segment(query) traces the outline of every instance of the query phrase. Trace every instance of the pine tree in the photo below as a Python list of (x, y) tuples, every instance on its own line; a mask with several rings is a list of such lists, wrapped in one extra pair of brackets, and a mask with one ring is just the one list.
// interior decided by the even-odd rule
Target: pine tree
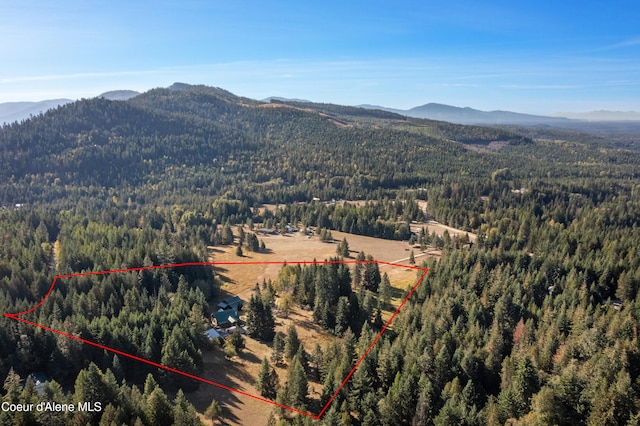
[(213, 398), (211, 403), (205, 411), (204, 414), (205, 418), (209, 420), (215, 421), (221, 417), (222, 415), (222, 408), (218, 402), (214, 399)]
[(336, 250), (338, 255), (338, 256), (345, 257), (349, 257), (349, 246), (346, 237), (338, 244), (338, 245)]
[(520, 417), (528, 412), (530, 407), (530, 401), (533, 395), (539, 391), (540, 387), (537, 370), (528, 356), (523, 356), (518, 362), (512, 383), (513, 394), (515, 401), (515, 413), (516, 417)]
[(356, 259), (357, 261), (354, 267), (353, 282), (354, 286), (357, 288), (362, 285), (363, 273), (365, 266), (363, 262), (366, 258), (365, 253), (360, 251)]
[(282, 363), (283, 359), (285, 344), (285, 340), (284, 335), (280, 332), (275, 333), (272, 349), (271, 360), (276, 366)]
[(300, 344), (296, 353), (295, 357), (297, 357), (304, 370), (306, 375), (308, 376), (310, 371), (309, 360), (309, 356), (306, 351), (303, 343), (300, 343)]
[(347, 401), (343, 401), (340, 407), (340, 424), (344, 426), (350, 426), (353, 424), (351, 415), (349, 411)]
[(271, 304), (265, 303), (264, 306), (262, 324), (262, 340), (268, 342), (272, 341), (275, 335), (275, 320), (271, 306)]
[(382, 278), (379, 290), (380, 301), (381, 300), (384, 307), (388, 306), (390, 302), (392, 293), (392, 289), (390, 281), (387, 273), (385, 272), (382, 277)]
[[(96, 401), (101, 401), (105, 406), (110, 403), (115, 401), (118, 391), (113, 374), (107, 369), (108, 375), (102, 372), (93, 361), (87, 369), (81, 370), (76, 379), (75, 386), (75, 392), (73, 398), (75, 402)], [(95, 419), (95, 412), (87, 415)]]
[(335, 404), (330, 407), (330, 409), (324, 414), (321, 425), (325, 426), (342, 425), (341, 417), (336, 408)]
[(147, 397), (157, 388), (159, 387), (159, 385), (155, 379), (151, 374), (148, 374), (145, 381), (143, 391), (144, 389), (144, 396)]
[(247, 314), (247, 318), (246, 323), (249, 336), (257, 338), (260, 334), (260, 322), (262, 318), (262, 314), (263, 308), (262, 299), (254, 293), (251, 296), (248, 304), (246, 310)]
[(284, 355), (287, 360), (291, 360), (295, 355), (301, 343), (299, 339), (298, 334), (296, 328), (292, 325), (288, 325), (287, 332), (285, 340), (284, 349)]
[(237, 227), (238, 235), (238, 241), (239, 239), (238, 245), (240, 246), (244, 243), (246, 239), (246, 235), (244, 231), (244, 229), (242, 225), (238, 225)]
[(17, 403), (21, 388), (20, 384), (21, 380), (20, 376), (14, 371), (13, 367), (11, 367), (7, 376), (4, 382), (3, 389), (7, 392), (5, 396), (5, 401), (12, 403)]
[(254, 233), (250, 233), (246, 235), (246, 244), (247, 248), (251, 251), (256, 252), (260, 251), (260, 245), (257, 237)]
[(198, 415), (194, 407), (186, 398), (181, 388), (174, 399), (173, 414), (173, 419), (174, 417), (173, 425), (180, 426), (186, 426), (201, 425)]
[(223, 227), (222, 229), (221, 238), (221, 243), (224, 245), (229, 245), (233, 243), (234, 238), (232, 229), (230, 223), (227, 221)]
[(366, 361), (371, 358), (366, 357), (353, 375), (348, 390), (349, 401), (352, 411), (362, 414), (364, 413), (363, 408), (364, 397), (373, 390), (373, 382), (370, 371), (370, 361)]
[(349, 315), (349, 308), (348, 301), (346, 297), (340, 297), (338, 303), (336, 314), (335, 327), (334, 331), (336, 335), (341, 336), (348, 326), (350, 320)]
[(149, 424), (164, 426), (164, 425), (169, 426), (173, 424), (173, 410), (166, 395), (161, 388), (156, 388), (149, 396), (147, 400), (146, 415)]
[(255, 338), (265, 341), (272, 341), (275, 333), (275, 319), (274, 319), (270, 304), (264, 302), (260, 294), (251, 296), (247, 309), (247, 324), (249, 331), (249, 335)]
[(308, 390), (308, 383), (304, 369), (299, 360), (298, 356), (294, 356), (287, 372), (286, 397), (289, 404), (294, 407), (301, 409), (305, 409)]
[(320, 380), (320, 369), (323, 362), (324, 356), (320, 345), (316, 342), (313, 350), (310, 356), (310, 360), (314, 365), (314, 369), (312, 370), (313, 374), (312, 379), (316, 381)]
[(367, 258), (370, 262), (366, 263), (364, 270), (363, 279), (364, 287), (369, 290), (375, 293), (378, 291), (378, 288), (381, 281), (381, 277), (378, 264), (375, 262), (373, 262), (373, 258), (370, 254)]
[(334, 370), (327, 372), (327, 374), (323, 382), (323, 387), (321, 392), (320, 401), (320, 405), (323, 406), (328, 402), (336, 391), (337, 386), (334, 377)]
[(239, 327), (235, 327), (234, 331), (228, 339), (229, 344), (238, 352), (239, 352), (245, 348), (245, 343), (244, 338), (241, 334), (239, 330)]
[(338, 291), (338, 296), (344, 296), (349, 297), (352, 293), (351, 280), (352, 282), (350, 270), (348, 266), (344, 264), (340, 264), (337, 269)]
[(266, 357), (262, 362), (261, 366), (255, 386), (262, 396), (268, 399), (274, 400), (276, 397), (279, 385), (278, 381), (278, 377), (275, 369), (271, 367)]
[(230, 359), (236, 356), (237, 356), (237, 352), (238, 352), (234, 345), (233, 345), (229, 339), (227, 339), (224, 344), (223, 349), (225, 356)]
[(324, 242), (328, 242), (333, 241), (333, 237), (331, 231), (325, 228), (321, 228), (319, 232), (320, 240)]

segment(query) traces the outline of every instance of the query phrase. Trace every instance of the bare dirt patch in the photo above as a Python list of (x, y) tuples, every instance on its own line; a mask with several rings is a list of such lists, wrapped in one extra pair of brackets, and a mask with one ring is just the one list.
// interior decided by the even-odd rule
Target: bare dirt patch
[[(441, 237), (445, 230), (449, 233), (451, 237), (457, 236), (462, 237), (468, 233), (470, 242), (475, 242), (477, 237), (476, 234), (442, 224), (434, 220), (430, 220), (427, 222), (413, 222), (410, 227), (413, 232), (419, 233), (423, 226), (430, 233), (434, 232)], [(421, 210), (426, 213), (428, 203), (423, 200), (416, 200)]]
[(500, 150), (500, 149), (510, 145), (508, 141), (493, 141), (486, 145), (482, 144), (463, 144), (464, 148), (470, 151), (481, 153), (486, 153)]
[(410, 225), (413, 232), (419, 232), (422, 227), (425, 227), (429, 233), (434, 232), (441, 237), (445, 230), (446, 230), (453, 239), (456, 236), (460, 238), (464, 237), (465, 235), (469, 236), (469, 242), (475, 242), (477, 238), (476, 234), (459, 229), (444, 225), (435, 221), (429, 221), (428, 223), (414, 224)]

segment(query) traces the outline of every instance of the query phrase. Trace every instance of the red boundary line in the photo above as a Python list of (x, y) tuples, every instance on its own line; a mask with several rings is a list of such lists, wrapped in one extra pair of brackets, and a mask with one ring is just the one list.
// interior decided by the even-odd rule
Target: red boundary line
[[(3, 316), (41, 329), (61, 335), (66, 337), (152, 366), (230, 391), (303, 415), (316, 419), (320, 419), (374, 346), (413, 293), (429, 272), (427, 268), (374, 260), (338, 260), (336, 261), (295, 261), (291, 262), (285, 261), (256, 261), (252, 262), (232, 261), (210, 262), (192, 262), (176, 264), (160, 265), (113, 270), (76, 273), (55, 276), (49, 289), (40, 302), (30, 309), (19, 313), (4, 313)], [(205, 266), (250, 264), (273, 265), (316, 265), (339, 264), (363, 264), (365, 262), (424, 271), (366, 350), (361, 356), (335, 392), (317, 415), (255, 395), (197, 376), (115, 349), (41, 324), (30, 321), (21, 317), (34, 311), (40, 307), (52, 293), (58, 279), (96, 275), (102, 275), (158, 269), (166, 269), (191, 266)]]

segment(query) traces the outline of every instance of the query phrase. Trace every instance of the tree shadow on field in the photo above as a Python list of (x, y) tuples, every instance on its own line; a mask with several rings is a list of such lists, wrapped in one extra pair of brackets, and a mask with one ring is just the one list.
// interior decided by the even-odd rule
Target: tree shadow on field
[(222, 282), (228, 284), (232, 284), (236, 283), (236, 281), (228, 276), (221, 273), (218, 273), (217, 276)]
[[(245, 383), (252, 383), (254, 379), (244, 371), (241, 364), (234, 360), (229, 360), (225, 358), (221, 348), (212, 348), (204, 351), (203, 356), (205, 363), (204, 369), (198, 376), (229, 388), (251, 393), (251, 389), (246, 388)], [(241, 400), (238, 394), (222, 387), (206, 383), (200, 383), (199, 389), (193, 392), (185, 393), (198, 412), (203, 413), (209, 406), (214, 398), (222, 407), (224, 412), (219, 420), (220, 424), (239, 423), (240, 419), (231, 412), (230, 408), (241, 409), (245, 402)]]
[(239, 358), (249, 363), (254, 363), (258, 364), (262, 362), (253, 352), (249, 352), (245, 350), (241, 352), (240, 351)]
[[(406, 290), (400, 289), (395, 287), (391, 287), (391, 295), (392, 299), (397, 299), (402, 300), (404, 297), (406, 293)], [(393, 307), (393, 311), (394, 310), (397, 308), (395, 306), (391, 306)]]

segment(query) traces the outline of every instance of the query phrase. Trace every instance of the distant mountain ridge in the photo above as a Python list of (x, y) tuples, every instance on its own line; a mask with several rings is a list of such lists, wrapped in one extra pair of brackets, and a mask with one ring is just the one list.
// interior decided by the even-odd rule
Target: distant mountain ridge
[(108, 99), (108, 100), (125, 101), (130, 99), (140, 94), (141, 93), (136, 91), (130, 90), (116, 90), (112, 91), (105, 92), (97, 97)]
[(305, 100), (306, 99), (291, 98), (279, 97), (275, 96), (271, 96), (260, 100), (266, 102), (276, 101), (285, 102), (295, 102), (306, 103), (310, 103), (313, 101)]
[[(13, 123), (22, 121), (46, 112), (50, 110), (75, 101), (75, 100), (63, 98), (57, 99), (29, 102), (12, 102), (0, 103), (0, 125)], [(110, 100), (125, 101), (139, 95), (139, 92), (131, 90), (115, 90), (102, 93), (96, 97)]]
[(555, 117), (564, 117), (577, 120), (598, 121), (640, 121), (640, 112), (632, 111), (618, 111), (598, 110), (600, 111), (578, 112), (558, 112), (551, 115)]
[[(527, 114), (501, 110), (489, 111), (483, 111), (468, 107), (460, 107), (437, 103), (428, 103), (423, 105), (404, 110), (377, 105), (363, 104), (353, 107), (371, 110), (378, 110), (415, 118), (420, 118), (467, 125), (534, 125), (567, 126), (572, 127), (582, 122), (616, 122), (628, 121), (631, 126), (635, 122), (640, 122), (640, 112), (632, 111), (608, 111), (604, 110), (585, 112), (558, 112), (547, 116)], [(62, 105), (73, 102), (71, 99), (56, 99), (36, 102), (14, 102), (0, 103), (0, 125), (24, 120)], [(199, 90), (210, 95), (215, 95), (228, 101), (236, 95), (220, 88), (176, 82), (166, 89), (179, 92)], [(102, 93), (96, 97), (116, 101), (126, 101), (142, 94), (133, 90), (115, 90)], [(257, 102), (276, 102), (321, 105), (305, 99), (290, 98), (271, 96)], [(243, 98), (247, 101), (256, 102), (253, 99)]]
[(508, 111), (483, 111), (467, 107), (459, 107), (436, 103), (429, 103), (406, 110), (396, 109), (373, 105), (359, 105), (359, 107), (370, 109), (379, 109), (415, 118), (422, 118), (441, 121), (445, 121), (458, 124), (471, 124), (494, 125), (514, 124), (521, 125), (550, 124), (560, 124), (569, 122), (569, 119), (562, 117), (554, 117), (525, 114)]
[[(267, 103), (239, 96), (220, 88), (197, 85), (176, 84), (166, 88), (155, 88), (125, 101), (111, 101), (102, 97), (81, 99), (17, 124), (0, 128), (0, 181), (15, 180), (15, 203), (38, 199), (41, 189), (56, 184), (72, 187), (78, 197), (89, 188), (116, 188), (145, 185), (158, 191), (172, 191), (173, 182), (181, 182), (182, 190), (218, 196), (229, 190), (253, 194), (257, 183), (269, 188), (277, 199), (308, 200), (320, 195), (326, 199), (342, 197), (354, 198), (367, 188), (412, 186), (424, 181), (442, 179), (442, 171), (438, 168), (442, 157), (460, 158), (471, 162), (476, 155), (466, 155), (471, 147), (481, 151), (495, 142), (515, 147), (532, 144), (533, 140), (509, 130), (414, 119), (384, 111), (330, 104), (283, 102)], [(320, 161), (313, 171), (321, 178), (310, 186), (308, 180), (309, 156)], [(413, 160), (401, 174), (397, 169), (398, 158), (404, 155)], [(31, 182), (34, 176), (40, 187), (36, 188)]]
[(70, 99), (55, 99), (53, 100), (47, 100), (36, 102), (14, 102), (0, 103), (0, 125), (18, 122), (40, 114), (57, 107), (74, 101)]

